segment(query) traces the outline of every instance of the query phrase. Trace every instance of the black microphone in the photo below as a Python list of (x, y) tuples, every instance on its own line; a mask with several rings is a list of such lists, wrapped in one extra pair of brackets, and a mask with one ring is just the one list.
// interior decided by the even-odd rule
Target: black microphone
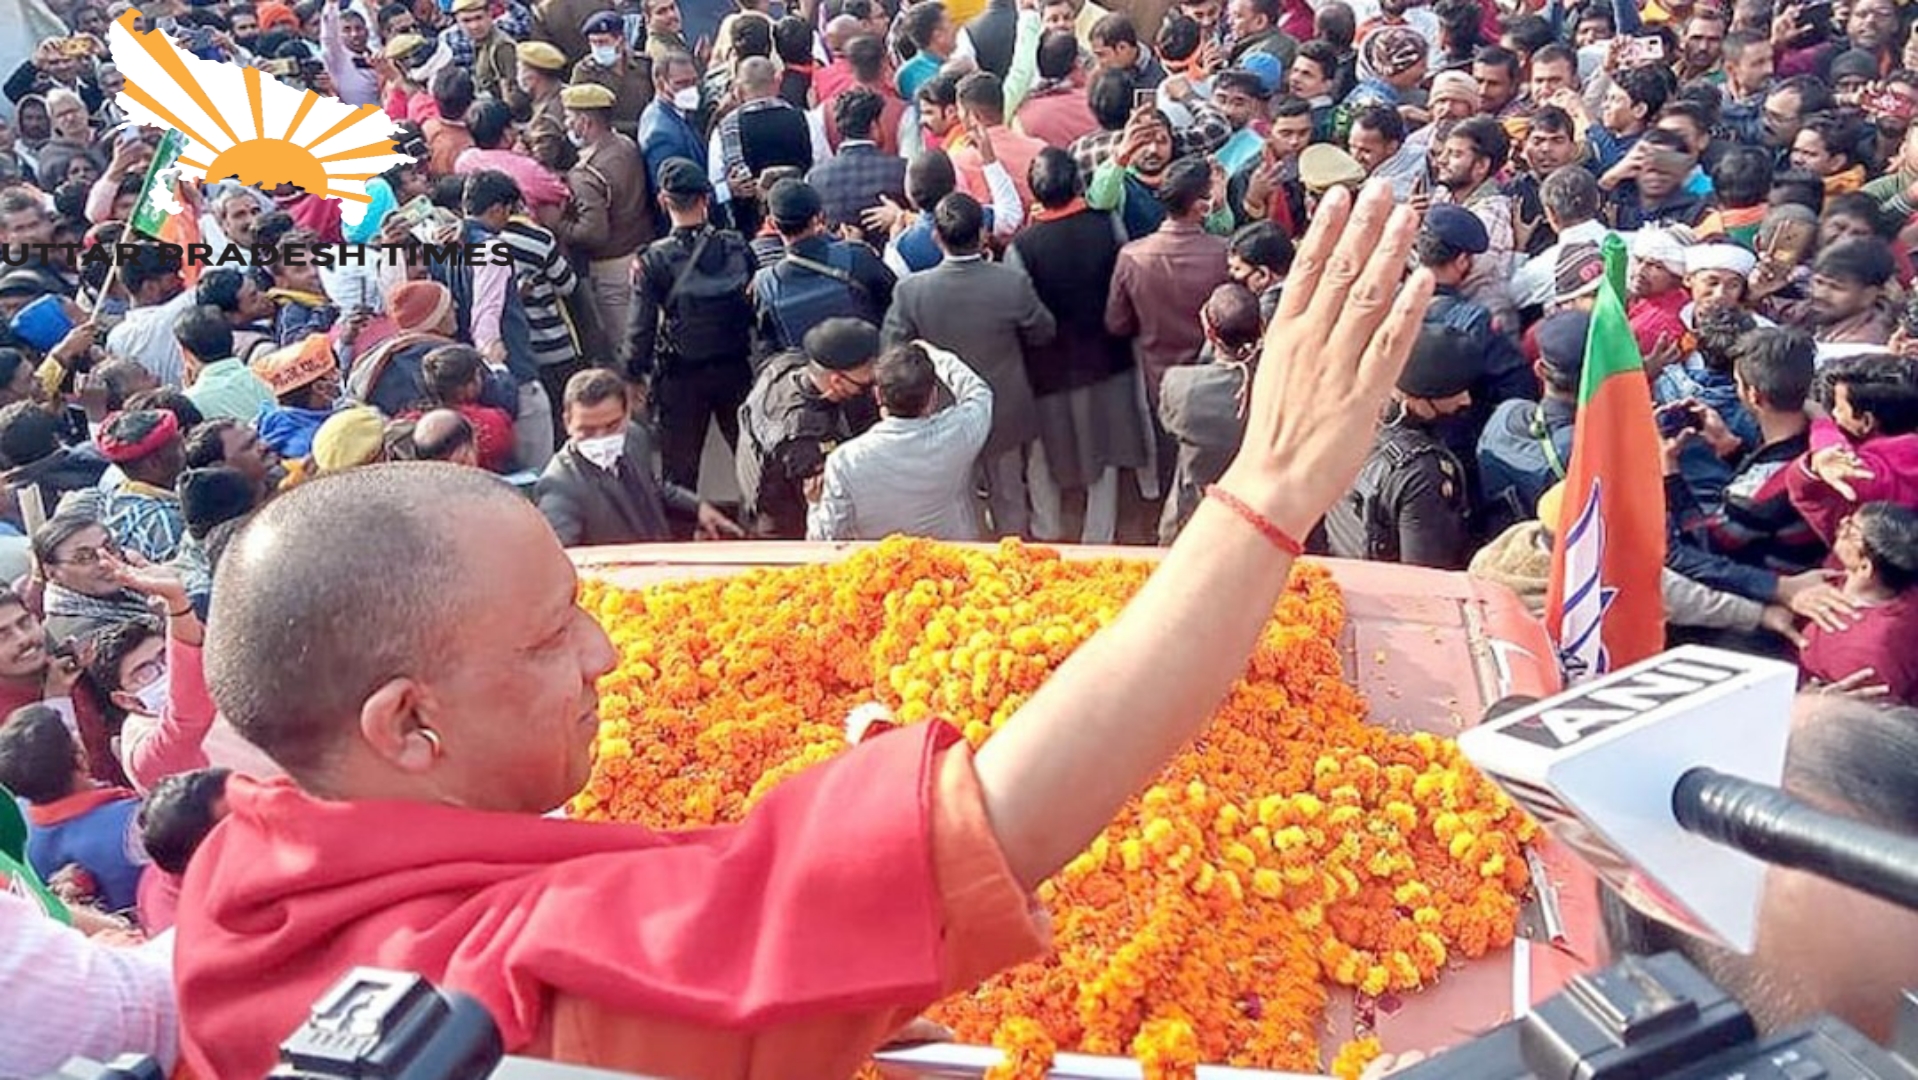
[(1680, 826), (1686, 831), (1773, 864), (1803, 870), (1910, 909), (1918, 909), (1918, 839), (1812, 807), (1775, 787), (1697, 766), (1682, 774), (1672, 792), (1672, 810)]

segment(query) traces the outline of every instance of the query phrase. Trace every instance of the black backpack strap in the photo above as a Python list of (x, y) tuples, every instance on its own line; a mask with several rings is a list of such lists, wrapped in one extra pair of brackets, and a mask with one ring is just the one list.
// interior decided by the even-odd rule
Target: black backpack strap
[(710, 242), (715, 230), (709, 228), (702, 231), (693, 247), (687, 263), (681, 268), (661, 305), (661, 310), (669, 312), (675, 299), (696, 268), (699, 259)]

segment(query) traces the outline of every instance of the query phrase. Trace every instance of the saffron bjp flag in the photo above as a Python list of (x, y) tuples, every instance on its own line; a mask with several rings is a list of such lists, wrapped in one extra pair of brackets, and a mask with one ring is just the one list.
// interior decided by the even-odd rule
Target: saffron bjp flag
[(1547, 522), (1555, 539), (1545, 615), (1567, 682), (1575, 682), (1645, 659), (1664, 648), (1664, 616), (1661, 582), (1667, 539), (1661, 446), (1655, 423), (1649, 381), (1624, 309), (1626, 252), (1622, 239), (1610, 234), (1602, 245), (1606, 271), (1593, 309), (1579, 392), (1572, 448), (1557, 522)]

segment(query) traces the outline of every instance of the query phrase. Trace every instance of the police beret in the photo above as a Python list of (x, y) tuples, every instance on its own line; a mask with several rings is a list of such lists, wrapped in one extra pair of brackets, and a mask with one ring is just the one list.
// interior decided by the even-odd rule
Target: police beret
[(809, 360), (830, 371), (846, 371), (859, 368), (875, 360), (880, 350), (879, 331), (873, 324), (862, 319), (846, 317), (836, 317), (824, 320), (806, 333), (802, 341), (803, 350)]
[(1428, 208), (1422, 228), (1429, 234), (1455, 251), (1477, 255), (1488, 251), (1490, 242), (1488, 232), (1482, 221), (1472, 212), (1454, 204), (1440, 203)]
[(1582, 373), (1590, 327), (1590, 315), (1583, 311), (1569, 310), (1555, 313), (1538, 324), (1537, 339), (1542, 363), (1570, 381), (1575, 381)]
[(802, 180), (788, 179), (774, 184), (766, 195), (768, 211), (776, 226), (789, 231), (802, 227), (823, 212), (823, 202), (817, 190)]
[(600, 11), (589, 16), (581, 23), (581, 33), (589, 35), (594, 34), (622, 34), (624, 25), (623, 20), (618, 13), (611, 11)]
[(1396, 383), (1398, 390), (1409, 397), (1443, 400), (1469, 390), (1482, 371), (1479, 351), (1468, 334), (1453, 327), (1428, 324), (1420, 332)]
[(664, 193), (681, 196), (694, 196), (711, 194), (712, 188), (704, 169), (694, 161), (683, 157), (674, 157), (666, 160), (661, 166), (659, 172), (659, 188)]

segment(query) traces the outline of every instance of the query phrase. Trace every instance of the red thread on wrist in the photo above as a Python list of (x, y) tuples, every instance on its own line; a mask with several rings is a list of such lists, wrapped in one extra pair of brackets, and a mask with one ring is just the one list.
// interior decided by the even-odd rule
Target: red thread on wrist
[(1279, 526), (1241, 499), (1217, 485), (1207, 485), (1204, 490), (1204, 495), (1218, 502), (1252, 526), (1277, 548), (1289, 556), (1297, 558), (1303, 555), (1303, 546)]

